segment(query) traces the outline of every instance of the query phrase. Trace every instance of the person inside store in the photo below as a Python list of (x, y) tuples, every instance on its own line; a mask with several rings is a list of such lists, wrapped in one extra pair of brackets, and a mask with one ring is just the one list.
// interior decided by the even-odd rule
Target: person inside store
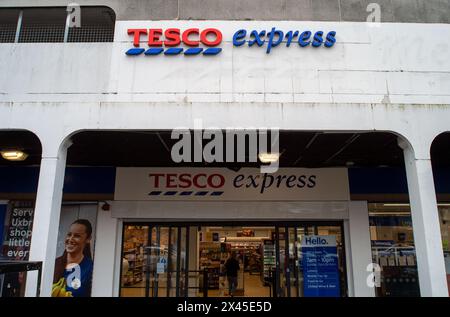
[(62, 255), (56, 259), (55, 263), (54, 282), (52, 292), (52, 297), (89, 297), (91, 292), (93, 266), (93, 262), (91, 252), (92, 225), (87, 219), (78, 219), (72, 223), (66, 236), (64, 241), (65, 249)]
[(235, 293), (238, 283), (238, 272), (240, 268), (239, 263), (239, 262), (236, 258), (236, 254), (233, 250), (233, 252), (231, 252), (224, 266), (225, 266), (225, 273), (227, 277), (229, 293), (230, 296), (233, 297)]

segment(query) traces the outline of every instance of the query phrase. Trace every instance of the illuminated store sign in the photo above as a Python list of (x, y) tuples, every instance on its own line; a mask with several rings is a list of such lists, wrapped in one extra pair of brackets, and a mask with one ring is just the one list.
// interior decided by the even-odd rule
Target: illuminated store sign
[[(223, 37), (222, 32), (216, 28), (207, 28), (203, 29), (193, 28), (182, 30), (178, 28), (151, 28), (147, 29), (139, 28), (130, 28), (126, 31), (133, 39), (133, 48), (127, 50), (125, 54), (134, 56), (143, 54), (147, 56), (162, 55), (177, 55), (181, 54), (188, 55), (218, 55), (222, 50), (221, 45)], [(333, 47), (336, 42), (336, 31), (325, 32), (320, 30), (315, 32), (308, 30), (299, 31), (295, 30), (283, 31), (273, 27), (271, 30), (253, 30), (241, 29), (236, 31), (231, 39), (233, 46), (238, 47), (245, 45), (249, 47), (263, 47), (268, 55), (275, 47), (283, 46), (287, 47), (296, 46), (300, 48), (311, 47), (317, 48), (322, 46), (328, 48)], [(148, 48), (139, 47), (142, 39), (146, 39)]]
[(234, 171), (224, 168), (143, 168), (125, 167), (116, 169), (115, 200), (233, 200), (289, 200), (293, 201), (306, 200), (349, 200), (349, 191), (347, 169), (341, 168), (308, 169), (300, 168), (281, 168), (274, 174), (260, 173), (259, 168), (243, 168), (238, 171)]

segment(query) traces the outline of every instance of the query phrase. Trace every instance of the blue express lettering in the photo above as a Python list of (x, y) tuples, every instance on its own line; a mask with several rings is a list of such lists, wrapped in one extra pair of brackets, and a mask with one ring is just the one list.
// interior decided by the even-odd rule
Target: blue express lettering
[(237, 47), (247, 44), (249, 47), (253, 46), (266, 47), (266, 53), (269, 54), (272, 49), (284, 43), (286, 47), (290, 47), (294, 43), (298, 44), (301, 47), (311, 46), (316, 48), (322, 46), (329, 48), (333, 47), (336, 42), (336, 31), (330, 31), (326, 34), (322, 31), (317, 31), (314, 33), (308, 30), (302, 31), (303, 32), (290, 30), (285, 33), (284, 32), (273, 27), (270, 31), (262, 30), (251, 30), (241, 29), (235, 32), (233, 36), (233, 45)]

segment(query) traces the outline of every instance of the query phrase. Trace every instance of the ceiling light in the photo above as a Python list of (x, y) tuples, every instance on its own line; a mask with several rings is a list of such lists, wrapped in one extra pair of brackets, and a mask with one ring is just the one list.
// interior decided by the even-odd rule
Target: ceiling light
[(2, 157), (7, 160), (12, 161), (24, 161), (28, 156), (29, 155), (24, 152), (19, 150), (4, 150), (0, 152)]
[(263, 163), (273, 163), (278, 161), (280, 156), (280, 153), (259, 153), (258, 158), (259, 156), (259, 160)]
[[(408, 207), (411, 205), (407, 203), (383, 203), (383, 206), (388, 207)], [(437, 203), (437, 206), (440, 207), (449, 207), (450, 205), (450, 203)]]
[(386, 207), (409, 207), (409, 204), (407, 203), (384, 203), (383, 206)]

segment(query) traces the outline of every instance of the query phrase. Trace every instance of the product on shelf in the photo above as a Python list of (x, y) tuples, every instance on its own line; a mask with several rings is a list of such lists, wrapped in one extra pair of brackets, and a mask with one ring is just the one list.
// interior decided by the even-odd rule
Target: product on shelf
[(219, 283), (221, 263), (221, 246), (220, 242), (200, 242), (200, 257), (199, 266), (200, 270), (208, 269), (208, 289), (219, 289)]
[(275, 246), (273, 240), (264, 240), (263, 247), (263, 271), (261, 276), (262, 278), (263, 283), (266, 284), (270, 283), (270, 271), (274, 268), (275, 268), (276, 263), (275, 250)]

